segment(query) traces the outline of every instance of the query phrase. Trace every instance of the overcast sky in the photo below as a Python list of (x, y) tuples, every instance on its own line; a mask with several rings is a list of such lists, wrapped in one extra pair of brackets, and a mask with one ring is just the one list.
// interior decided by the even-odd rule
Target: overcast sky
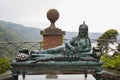
[(49, 9), (54, 8), (58, 10), (60, 15), (60, 16), (56, 23), (56, 26), (65, 31), (78, 31), (79, 25), (83, 23), (83, 21), (85, 21), (89, 28), (89, 32), (104, 32), (109, 29), (117, 29), (120, 33), (120, 0), (0, 0), (0, 20), (2, 20), (20, 24), (23, 24), (24, 26), (37, 27), (43, 29), (47, 28), (50, 24), (46, 17), (46, 14)]

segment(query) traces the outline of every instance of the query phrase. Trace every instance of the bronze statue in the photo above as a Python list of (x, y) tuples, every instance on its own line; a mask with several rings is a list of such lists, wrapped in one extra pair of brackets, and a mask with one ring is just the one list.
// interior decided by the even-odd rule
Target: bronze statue
[(101, 52), (102, 51), (98, 48), (91, 48), (91, 42), (88, 36), (88, 26), (87, 26), (84, 21), (83, 24), (79, 26), (79, 31), (78, 36), (75, 37), (69, 41), (65, 42), (65, 45), (59, 46), (54, 48), (46, 49), (48, 50), (36, 51), (32, 51), (29, 53), (27, 49), (20, 51), (16, 58), (17, 59), (13, 61), (11, 65), (11, 69), (14, 80), (18, 80), (18, 75), (21, 74), (23, 75), (23, 79), (25, 78), (25, 74), (28, 72), (38, 72), (38, 71), (43, 73), (44, 72), (49, 73), (47, 72), (53, 71), (58, 72), (56, 71), (60, 72), (69, 71), (80, 71), (85, 73), (85, 78), (87, 78), (87, 74), (90, 70), (91, 71), (95, 72), (95, 76), (96, 80), (103, 80), (101, 79), (102, 69), (102, 64), (104, 63), (100, 62)]
[(100, 51), (99, 49), (95, 49), (95, 47), (91, 53), (91, 42), (88, 36), (88, 27), (85, 23), (84, 21), (83, 24), (79, 26), (79, 31), (78, 36), (74, 37), (72, 40), (65, 42), (65, 45), (60, 46), (53, 48), (45, 50), (39, 51), (35, 52), (37, 51), (31, 51), (31, 57), (35, 57), (36, 59), (37, 60), (33, 62), (36, 62), (44, 60), (55, 60), (56, 62), (56, 57), (57, 59), (62, 57), (63, 58), (66, 56), (74, 56), (78, 58), (80, 59), (78, 60), (95, 61), (99, 61), (99, 59), (101, 55), (96, 55), (96, 52), (94, 51)]

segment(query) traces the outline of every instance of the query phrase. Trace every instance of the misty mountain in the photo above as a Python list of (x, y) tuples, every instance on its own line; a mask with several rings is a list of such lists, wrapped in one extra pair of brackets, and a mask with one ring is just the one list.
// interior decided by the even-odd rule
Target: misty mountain
[[(6, 42), (9, 41), (23, 41), (34, 42), (38, 42), (43, 40), (41, 35), (40, 34), (41, 29), (29, 27), (26, 27), (20, 24), (12, 23), (10, 22), (0, 21), (0, 41)], [(71, 39), (73, 37), (78, 35), (78, 32), (70, 32), (66, 31), (65, 39)], [(89, 33), (89, 37), (92, 39), (98, 39), (98, 37), (102, 34), (100, 33)]]
[(41, 37), (40, 32), (41, 30), (37, 28), (27, 27), (24, 26), (20, 24), (11, 23), (11, 22), (0, 21), (0, 41), (5, 41), (3, 42), (10, 41), (29, 41), (27, 42), (35, 41), (33, 42), (38, 41), (42, 41), (42, 35)]
[[(30, 27), (22, 26), (24, 25), (8, 22), (4, 21), (0, 21), (0, 39), (1, 43), (3, 40), (3, 42), (12, 41), (19, 41), (34, 42), (38, 42), (43, 40), (42, 35), (40, 35), (40, 32), (42, 29)], [(65, 39), (71, 39), (73, 37), (78, 35), (78, 32), (72, 32), (66, 31)], [(101, 33), (92, 33), (94, 32), (91, 33), (90, 31), (89, 35), (88, 35), (90, 39), (98, 39), (98, 37), (99, 37), (103, 34)], [(118, 35), (118, 40), (120, 40), (120, 35)]]

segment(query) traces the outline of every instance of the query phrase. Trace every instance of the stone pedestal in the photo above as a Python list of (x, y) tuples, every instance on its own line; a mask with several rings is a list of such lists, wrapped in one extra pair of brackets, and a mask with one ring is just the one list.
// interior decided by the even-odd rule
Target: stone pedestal
[(59, 18), (59, 14), (57, 10), (55, 9), (50, 9), (47, 13), (47, 17), (49, 21), (50, 19), (51, 25), (49, 27), (39, 33), (42, 35), (43, 35), (43, 45), (44, 43), (43, 49), (54, 48), (54, 47), (62, 45), (63, 41), (63, 35), (65, 35), (65, 31), (63, 31), (55, 26), (55, 23), (58, 18)]

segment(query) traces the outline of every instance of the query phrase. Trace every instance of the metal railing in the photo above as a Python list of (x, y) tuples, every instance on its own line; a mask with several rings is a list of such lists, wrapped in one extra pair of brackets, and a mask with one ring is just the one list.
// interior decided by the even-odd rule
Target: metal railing
[(15, 41), (17, 42), (0, 42), (0, 57), (6, 57), (15, 58), (16, 54), (22, 49), (27, 48), (29, 51), (34, 50), (41, 50), (41, 48), (42, 42), (19, 42)]
[[(22, 49), (27, 48), (29, 51), (34, 50), (41, 50), (43, 45), (43, 43), (41, 42), (19, 42), (15, 41), (17, 42), (0, 42), (0, 57), (8, 57), (12, 59), (14, 59), (18, 52)], [(96, 39), (91, 39), (91, 41), (92, 47), (96, 46), (98, 40)], [(112, 51), (118, 51), (110, 47), (108, 48)], [(116, 44), (119, 44), (119, 41), (116, 41)]]

